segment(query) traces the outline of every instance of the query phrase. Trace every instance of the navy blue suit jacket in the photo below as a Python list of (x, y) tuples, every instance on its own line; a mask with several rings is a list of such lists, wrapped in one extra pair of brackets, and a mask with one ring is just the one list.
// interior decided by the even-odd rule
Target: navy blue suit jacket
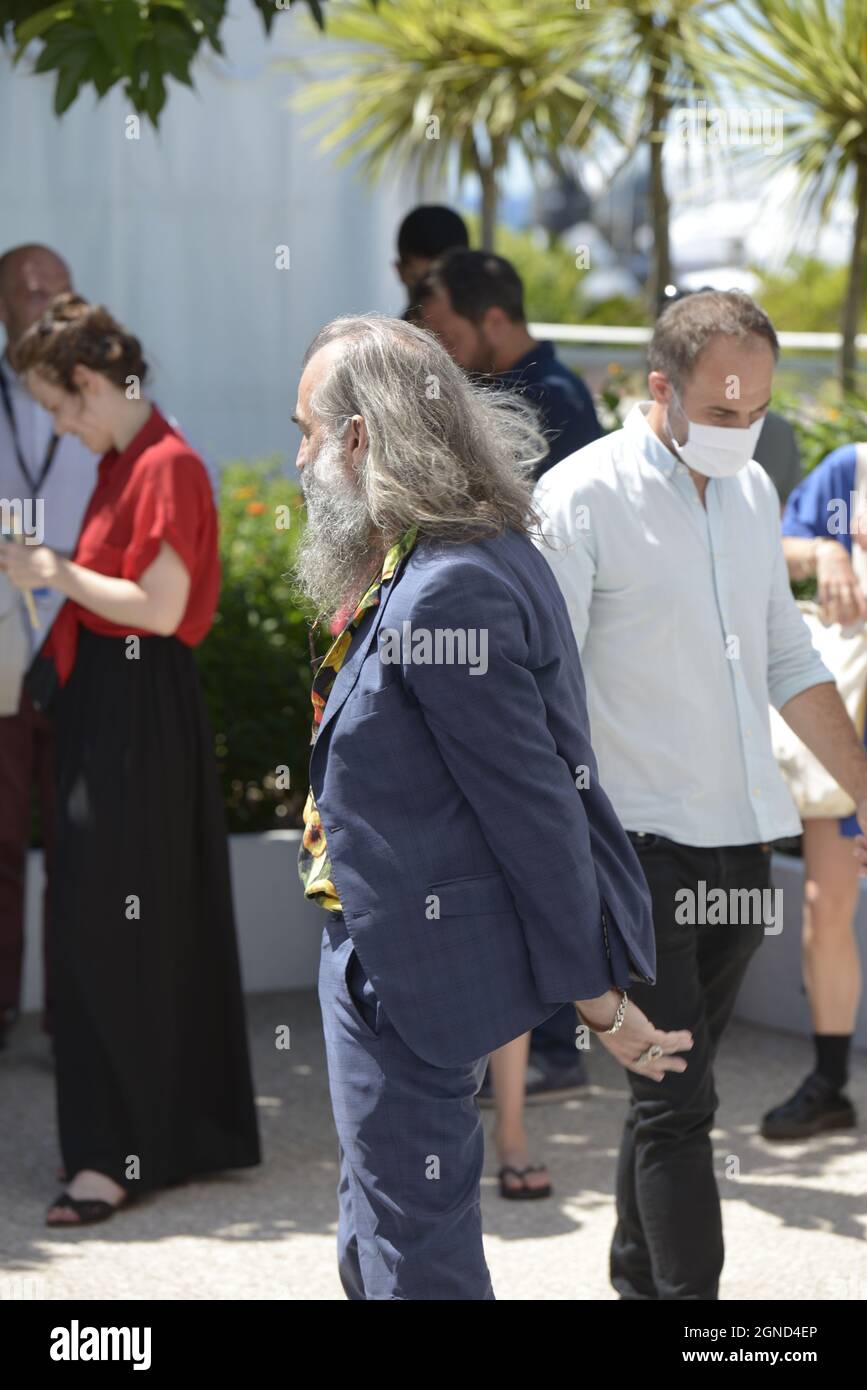
[(497, 375), (494, 379), (497, 384), (524, 396), (539, 412), (549, 446), (549, 453), (537, 466), (536, 479), (557, 463), (601, 437), (604, 433), (597, 416), (592, 396), (584, 381), (557, 358), (553, 343), (542, 339), (510, 369)]
[[(356, 951), (395, 1027), (409, 1046), (433, 1065), (452, 1066), (482, 1056), (537, 1025), (567, 1001), (595, 997), (634, 978), (654, 981), (655, 951), (649, 894), (640, 864), (598, 780), (590, 738), (580, 659), (562, 593), (544, 556), (525, 535), (511, 529), (492, 539), (459, 544), (420, 540), (381, 594), (380, 604), (365, 614), (330, 692), (310, 761), (310, 779), (326, 836), (335, 886)], [(464, 662), (414, 660), (425, 632), (478, 634)]]

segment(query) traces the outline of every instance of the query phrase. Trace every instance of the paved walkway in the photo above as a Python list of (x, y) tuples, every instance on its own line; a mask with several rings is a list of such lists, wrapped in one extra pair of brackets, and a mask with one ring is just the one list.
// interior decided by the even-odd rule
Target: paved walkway
[[(0, 1057), (0, 1297), (343, 1300), (335, 1266), (336, 1145), (330, 1113), (317, 1000), (309, 993), (257, 995), (248, 1002), (265, 1162), (260, 1169), (201, 1181), (144, 1200), (104, 1225), (77, 1232), (51, 1232), (41, 1224), (48, 1201), (58, 1192), (51, 1055), (34, 1015), (20, 1020)], [(811, 1064), (808, 1042), (737, 1023), (727, 1037), (718, 1069), (719, 1127), (714, 1133), (716, 1168), (723, 1197), (728, 1256), (721, 1296), (726, 1299), (867, 1299), (867, 1154), (863, 1128), (797, 1145), (772, 1147), (757, 1137), (755, 1124), (763, 1109), (786, 1096)], [(613, 1223), (612, 1182), (627, 1087), (619, 1067), (596, 1046), (588, 1059), (592, 1084), (574, 1101), (528, 1109), (534, 1156), (548, 1163), (556, 1190), (550, 1201), (506, 1204), (489, 1175), (482, 1191), (487, 1256), (498, 1298), (516, 1300), (611, 1299), (606, 1257)], [(867, 1119), (867, 1056), (857, 1054), (849, 1093)], [(292, 1050), (277, 1051), (274, 1030), (283, 1023), (291, 1027)], [(493, 1115), (484, 1111), (488, 1134)]]

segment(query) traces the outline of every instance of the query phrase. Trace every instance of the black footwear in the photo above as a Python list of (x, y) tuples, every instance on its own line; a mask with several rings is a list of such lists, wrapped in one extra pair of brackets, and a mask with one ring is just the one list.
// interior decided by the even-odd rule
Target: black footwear
[(0, 1050), (5, 1049), (7, 1041), (7, 1034), (18, 1017), (17, 1010), (10, 1008), (4, 1008), (0, 1010)]
[(565, 1066), (557, 1066), (545, 1062), (531, 1052), (527, 1070), (525, 1097), (525, 1104), (543, 1103), (573, 1098), (589, 1083), (582, 1057), (576, 1052)]
[[(127, 1195), (115, 1204), (101, 1199), (75, 1199), (68, 1192), (64, 1192), (52, 1203), (46, 1218), (46, 1225), (52, 1227), (64, 1227), (73, 1229), (86, 1224), (94, 1224), (108, 1219), (119, 1209), (128, 1205), (132, 1199)], [(58, 1208), (75, 1212), (77, 1221), (55, 1220), (48, 1219), (50, 1212)]]
[(760, 1132), (764, 1138), (775, 1140), (804, 1138), (831, 1129), (855, 1127), (857, 1120), (855, 1110), (850, 1100), (837, 1091), (833, 1084), (817, 1073), (811, 1073), (786, 1102), (766, 1113), (761, 1123)]
[[(522, 1181), (528, 1173), (545, 1171), (543, 1165), (529, 1165), (521, 1170), (511, 1165), (504, 1165), (499, 1171), (498, 1175), (501, 1197), (510, 1200), (530, 1200), (548, 1197), (552, 1191), (550, 1183), (534, 1188)], [(522, 1180), (521, 1187), (508, 1186), (505, 1181), (506, 1175), (511, 1175)]]

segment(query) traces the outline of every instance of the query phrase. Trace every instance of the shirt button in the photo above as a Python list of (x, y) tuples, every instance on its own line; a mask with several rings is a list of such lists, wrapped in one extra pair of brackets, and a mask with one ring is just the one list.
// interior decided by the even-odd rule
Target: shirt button
[(753, 788), (752, 790), (752, 794), (757, 797), (760, 795), (760, 789), (758, 788)]

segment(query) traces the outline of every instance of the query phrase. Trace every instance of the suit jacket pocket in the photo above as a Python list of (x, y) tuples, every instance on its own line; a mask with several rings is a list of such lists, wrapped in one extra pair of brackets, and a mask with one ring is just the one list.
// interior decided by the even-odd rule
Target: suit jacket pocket
[(501, 873), (494, 872), (489, 874), (452, 879), (431, 884), (427, 890), (428, 897), (434, 897), (438, 900), (440, 917), (477, 916), (507, 913), (517, 916), (513, 895)]

